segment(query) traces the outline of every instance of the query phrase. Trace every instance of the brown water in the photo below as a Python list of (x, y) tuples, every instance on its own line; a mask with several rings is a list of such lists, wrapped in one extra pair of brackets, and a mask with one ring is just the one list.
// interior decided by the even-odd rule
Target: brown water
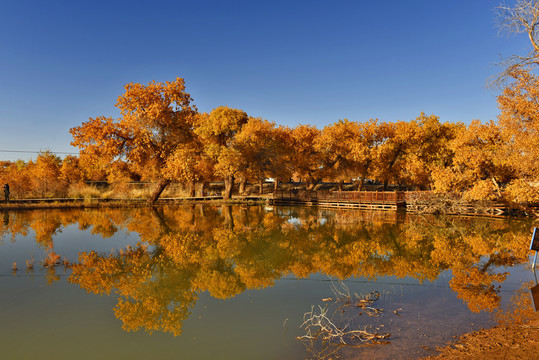
[[(392, 213), (371, 213), (356, 211), (333, 211), (299, 207), (211, 206), (196, 205), (153, 209), (49, 210), (5, 212), (0, 216), (0, 339), (4, 359), (300, 359), (361, 358), (382, 359), (411, 358), (431, 353), (426, 347), (434, 348), (464, 332), (525, 316), (532, 310), (528, 289), (535, 279), (529, 268), (529, 241), (533, 225), (528, 221), (453, 217), (415, 217)], [(326, 319), (346, 331), (365, 330), (368, 334), (391, 335), (376, 342), (355, 340), (345, 336), (324, 341), (311, 329), (318, 339), (297, 339), (307, 334), (303, 316), (312, 310), (317, 314), (327, 310)], [(375, 302), (361, 302), (369, 293), (380, 294)]]

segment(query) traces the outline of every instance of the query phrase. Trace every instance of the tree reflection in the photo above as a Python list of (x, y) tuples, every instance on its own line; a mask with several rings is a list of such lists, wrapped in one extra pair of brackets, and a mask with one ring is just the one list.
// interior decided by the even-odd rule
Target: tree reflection
[(333, 278), (365, 277), (372, 279), (384, 276), (413, 277), (421, 281), (434, 280), (444, 271), (452, 270), (451, 287), (472, 311), (494, 311), (500, 304), (499, 287), (507, 275), (498, 269), (527, 261), (530, 226), (526, 221), (447, 217), (403, 217), (394, 213), (371, 213), (356, 211), (330, 211), (313, 208), (275, 208), (269, 212), (258, 206), (211, 206), (194, 205), (177, 207), (87, 210), (10, 212), (1, 224), (0, 235), (13, 241), (16, 235), (33, 231), (37, 242), (50, 252), (54, 247), (54, 236), (66, 226), (78, 224), (79, 228), (108, 238), (120, 230), (138, 233), (141, 241), (137, 246), (120, 249), (107, 254), (82, 252), (73, 267), (69, 281), (95, 294), (119, 294), (119, 300), (114, 310), (126, 330), (164, 331), (180, 335), (183, 322), (198, 299), (198, 294), (206, 291), (216, 298), (227, 299), (250, 289), (272, 286), (275, 280), (289, 274), (303, 279), (319, 271)]

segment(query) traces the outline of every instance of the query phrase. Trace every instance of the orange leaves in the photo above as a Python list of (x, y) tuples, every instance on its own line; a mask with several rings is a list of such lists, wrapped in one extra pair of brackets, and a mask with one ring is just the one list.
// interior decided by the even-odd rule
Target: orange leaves
[(205, 142), (213, 143), (223, 147), (229, 146), (235, 135), (240, 131), (242, 127), (248, 120), (247, 114), (242, 110), (230, 108), (226, 106), (221, 106), (214, 109), (208, 114), (202, 114), (196, 118), (195, 132), (205, 140)]
[[(342, 181), (360, 178), (361, 187), (366, 177), (383, 182), (386, 189), (390, 183), (412, 189), (446, 191), (462, 194), (466, 191), (471, 200), (481, 196), (492, 197), (488, 189), (490, 180), (494, 186), (494, 194), (499, 198), (504, 186), (514, 179), (537, 180), (539, 175), (539, 115), (539, 78), (528, 72), (519, 70), (512, 72), (515, 80), (498, 99), (501, 111), (498, 123), (491, 122), (484, 124), (474, 120), (470, 125), (441, 123), (437, 116), (422, 114), (410, 121), (384, 122), (373, 119), (363, 123), (346, 120), (341, 120), (320, 130), (312, 125), (300, 125), (290, 129), (259, 118), (249, 117), (244, 111), (224, 106), (216, 107), (209, 113), (198, 114), (182, 78), (167, 83), (128, 84), (116, 104), (122, 114), (119, 119), (103, 117), (91, 118), (80, 126), (72, 128), (73, 144), (81, 149), (81, 163), (85, 162), (92, 171), (87, 177), (100, 177), (114, 161), (123, 160), (145, 180), (193, 182), (217, 177), (225, 180), (227, 198), (231, 193), (235, 178), (252, 181), (260, 181), (266, 178), (286, 179), (292, 176), (314, 185), (321, 181)], [(150, 199), (158, 199), (157, 191)]]
[[(537, 140), (539, 135), (539, 78), (526, 71), (516, 70), (511, 73), (515, 81), (508, 86), (498, 98), (501, 113), (498, 118), (498, 124), (491, 121), (484, 124), (476, 120), (466, 127), (462, 127), (455, 132), (455, 137), (448, 145), (454, 155), (448, 164), (440, 164), (446, 168), (438, 167), (434, 174), (434, 185), (437, 190), (443, 192), (455, 192), (463, 195), (468, 200), (505, 200), (524, 202), (538, 201), (534, 188), (526, 181), (537, 180), (539, 175), (539, 144)], [(502, 188), (509, 184), (506, 189), (505, 195)]]
[(292, 141), (293, 152), (291, 161), (292, 169), (303, 181), (309, 182), (313, 185), (322, 178), (322, 158), (321, 153), (317, 150), (315, 146), (321, 133), (316, 127), (308, 125), (299, 125), (292, 129), (290, 134)]
[[(144, 168), (144, 172), (154, 180), (163, 179), (162, 169), (167, 163), (170, 157), (174, 155), (178, 159), (178, 148), (193, 143), (192, 122), (197, 112), (196, 107), (191, 105), (191, 97), (185, 90), (184, 79), (178, 78), (172, 82), (160, 83), (152, 82), (146, 85), (132, 83), (125, 86), (125, 93), (119, 96), (116, 105), (120, 110), (122, 116), (118, 119), (98, 117), (70, 130), (74, 139), (71, 145), (78, 146), (81, 150), (81, 154), (87, 156), (99, 164), (109, 164), (116, 160), (123, 158), (132, 165)], [(176, 174), (168, 168), (165, 174), (169, 177)], [(152, 194), (151, 199), (156, 199), (161, 192)]]
[(324, 128), (316, 140), (315, 147), (320, 152), (325, 176), (339, 180), (347, 180), (356, 177), (358, 170), (358, 164), (351, 156), (353, 147), (361, 137), (361, 133), (358, 123), (352, 122), (345, 119)]
[(290, 154), (293, 150), (290, 144), (289, 132), (288, 128), (275, 126), (276, 124), (263, 119), (250, 117), (247, 123), (242, 126), (241, 130), (236, 136), (235, 143), (241, 154), (243, 167), (240, 171), (245, 178), (257, 180), (268, 178), (286, 178), (290, 176), (289, 168)]
[(178, 77), (174, 82), (158, 83), (153, 81), (146, 85), (135, 83), (130, 83), (125, 86), (125, 93), (118, 97), (116, 105), (120, 110), (122, 115), (132, 120), (143, 120), (148, 121), (148, 125), (161, 127), (167, 125), (173, 120), (177, 120), (176, 115), (181, 114), (184, 118), (190, 115), (196, 114), (196, 108), (191, 105), (192, 98), (185, 90), (185, 83), (183, 79)]
[(495, 200), (501, 196), (499, 183), (506, 183), (516, 176), (509, 159), (506, 145), (499, 127), (493, 121), (484, 124), (475, 119), (471, 124), (466, 127), (457, 128), (455, 135), (448, 145), (453, 154), (451, 161), (445, 169), (439, 167), (434, 173), (435, 190), (443, 192), (453, 192), (463, 195), (469, 200)]
[(523, 180), (519, 179), (511, 182), (505, 189), (505, 195), (507, 200), (517, 203), (522, 204), (534, 204), (539, 203), (539, 187)]
[(84, 172), (80, 165), (79, 158), (72, 155), (67, 155), (62, 162), (62, 165), (60, 169), (60, 179), (68, 183), (73, 184), (80, 182), (84, 179)]
[(539, 77), (527, 71), (520, 70), (513, 72), (512, 76), (514, 80), (512, 84), (505, 88), (502, 95), (498, 96), (498, 102), (501, 112), (498, 118), (501, 131), (504, 138), (510, 159), (516, 169), (519, 173), (520, 178), (528, 180), (535, 180), (539, 179), (539, 143), (537, 140), (539, 137)]
[(69, 129), (74, 139), (71, 144), (80, 148), (82, 152), (89, 155), (104, 156), (108, 158), (113, 158), (121, 154), (124, 145), (129, 136), (128, 133), (123, 132), (120, 124), (111, 118), (101, 117), (91, 118), (80, 126)]
[(194, 182), (199, 180), (205, 168), (199, 168), (200, 163), (204, 160), (196, 150), (187, 146), (178, 146), (176, 150), (167, 159), (162, 171), (163, 176), (168, 179), (172, 179), (183, 182)]

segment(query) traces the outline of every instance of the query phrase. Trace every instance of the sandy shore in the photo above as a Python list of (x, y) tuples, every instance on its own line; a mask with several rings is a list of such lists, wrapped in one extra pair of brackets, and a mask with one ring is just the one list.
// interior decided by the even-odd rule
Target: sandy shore
[(439, 355), (426, 357), (422, 359), (439, 360), (473, 359), (477, 360), (510, 359), (539, 359), (539, 312), (535, 316), (532, 320), (522, 324), (499, 325), (489, 329), (485, 329), (463, 335), (453, 343), (436, 350), (441, 351)]

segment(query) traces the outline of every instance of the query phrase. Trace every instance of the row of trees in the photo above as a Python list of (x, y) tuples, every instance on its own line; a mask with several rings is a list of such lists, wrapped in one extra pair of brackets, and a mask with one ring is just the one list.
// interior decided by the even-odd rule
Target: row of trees
[[(386, 190), (389, 182), (416, 189), (431, 189), (444, 193), (454, 193), (470, 199), (506, 199), (518, 202), (539, 202), (539, 190), (535, 185), (539, 179), (539, 77), (533, 72), (539, 61), (538, 33), (535, 29), (539, 28), (539, 2), (535, 0), (517, 0), (514, 7), (501, 6), (497, 9), (500, 27), (513, 33), (526, 32), (534, 48), (527, 57), (515, 56), (508, 59), (498, 82), (506, 85), (498, 99), (500, 111), (497, 121), (464, 123), (441, 123), (437, 116), (422, 114), (410, 121), (385, 122), (374, 119), (363, 122), (340, 120), (321, 129), (306, 124), (291, 128), (249, 115), (242, 110), (221, 106), (207, 113), (199, 113), (181, 78), (166, 83), (128, 84), (116, 104), (120, 111), (120, 118), (99, 116), (71, 129), (72, 144), (80, 149), (80, 156), (53, 160), (48, 152), (28, 166), (33, 180), (24, 184), (34, 184), (37, 178), (32, 172), (43, 159), (56, 164), (56, 170), (64, 184), (87, 180), (107, 180), (114, 183), (130, 179), (155, 181), (158, 185), (149, 200), (153, 203), (172, 181), (190, 184), (219, 180), (225, 180), (225, 197), (229, 199), (235, 182), (260, 182), (267, 178), (288, 179), (293, 176), (309, 183), (311, 188), (322, 180), (342, 182), (356, 179), (360, 190), (367, 178), (380, 181)], [(0, 170), (0, 180), (17, 179), (27, 166), (7, 163)], [(33, 190), (39, 192), (42, 184)]]
[(366, 179), (374, 179), (383, 183), (385, 190), (390, 182), (414, 189), (430, 189), (445, 193), (455, 193), (471, 199), (497, 199), (505, 197), (518, 202), (539, 201), (539, 192), (533, 183), (539, 179), (539, 145), (536, 141), (539, 129), (539, 78), (528, 71), (520, 70), (513, 73), (513, 81), (498, 98), (501, 113), (497, 122), (441, 123), (437, 116), (422, 114), (410, 121), (384, 122), (377, 120), (362, 122), (340, 120), (321, 129), (306, 124), (290, 128), (259, 118), (248, 116), (244, 111), (223, 106), (216, 108), (209, 113), (198, 113), (185, 89), (183, 79), (165, 83), (129, 84), (117, 103), (122, 115), (119, 119), (101, 117), (93, 118), (70, 131), (74, 138), (73, 144), (81, 149), (80, 156), (68, 156), (62, 160), (49, 152), (40, 153), (36, 161), (11, 163), (4, 162), (0, 171), (0, 180), (10, 182), (19, 193), (41, 195), (61, 192), (70, 184), (88, 180), (104, 180), (114, 183), (136, 180), (156, 181), (158, 185), (150, 200), (154, 202), (169, 183), (176, 181), (189, 183), (225, 180), (225, 196), (229, 198), (235, 182), (240, 179), (240, 188), (247, 182), (260, 182), (267, 178), (284, 179), (295, 177), (309, 183), (311, 188), (322, 180), (340, 182), (356, 180), (358, 189), (362, 189)]
[(84, 179), (84, 175), (80, 167), (79, 158), (74, 156), (69, 156), (63, 159), (47, 151), (39, 153), (37, 159), (26, 162), (19, 160), (15, 162), (5, 161), (0, 161), (0, 183), (9, 183), (11, 189), (11, 193), (18, 197), (21, 194), (31, 197), (44, 197), (64, 195), (66, 194), (69, 184), (76, 183)]
[(538, 180), (539, 131), (538, 100), (539, 78), (532, 72), (539, 62), (539, 0), (518, 0), (511, 6), (500, 5), (496, 10), (500, 29), (509, 33), (526, 33), (533, 48), (527, 56), (512, 56), (503, 63), (503, 70), (495, 83), (507, 85), (497, 100), (501, 111), (497, 122), (482, 123), (476, 120), (467, 126), (461, 123), (440, 123), (437, 116), (421, 114), (412, 121), (382, 122), (375, 120), (357, 122), (342, 120), (321, 130), (309, 125), (301, 125), (292, 129), (258, 118), (251, 117), (241, 110), (220, 106), (209, 113), (198, 113), (182, 79), (166, 83), (128, 84), (116, 104), (122, 113), (119, 119), (98, 117), (72, 129), (73, 144), (81, 149), (81, 157), (90, 157), (99, 167), (110, 166), (121, 159), (160, 184), (149, 201), (155, 201), (163, 189), (173, 180), (191, 182), (222, 178), (226, 184), (225, 196), (229, 197), (236, 178), (253, 181), (270, 177), (283, 179), (295, 175), (307, 181), (313, 186), (322, 179), (338, 181), (358, 178), (360, 190), (366, 177), (382, 181), (385, 189), (390, 181), (411, 187), (457, 193), (470, 199), (503, 198), (502, 190), (506, 189), (505, 197), (518, 202), (539, 202), (539, 191), (532, 184)]
[(186, 90), (183, 79), (177, 78), (174, 82), (127, 85), (125, 93), (118, 98), (117, 104), (122, 116), (117, 119), (98, 117), (70, 130), (74, 140), (72, 144), (81, 148), (80, 161), (84, 162), (86, 172), (106, 174), (114, 178), (120, 170), (160, 183), (149, 201), (155, 201), (166, 186), (172, 181), (191, 183), (221, 179), (225, 180), (225, 196), (230, 197), (235, 180), (255, 182), (268, 178), (287, 179), (294, 176), (314, 186), (322, 180), (342, 182), (356, 179), (360, 190), (367, 178), (379, 180), (386, 189), (390, 182), (416, 189), (431, 189), (462, 194), (471, 199), (500, 198), (505, 188), (515, 201), (538, 201), (539, 193), (532, 183), (538, 180), (539, 146), (536, 141), (539, 129), (538, 94), (539, 78), (528, 71), (520, 69), (512, 72), (513, 80), (498, 98), (501, 112), (497, 122), (441, 123), (437, 116), (422, 114), (410, 121), (384, 122), (377, 120), (362, 122), (340, 120), (321, 129), (308, 125), (301, 125), (291, 128), (248, 115), (244, 111), (223, 106), (214, 109), (209, 113), (199, 113)]
[(373, 120), (363, 123), (342, 120), (321, 130), (309, 125), (301, 125), (291, 129), (262, 119), (248, 116), (244, 111), (223, 106), (214, 109), (209, 113), (198, 113), (190, 103), (190, 96), (186, 93), (183, 78), (171, 83), (129, 84), (117, 103), (123, 116), (117, 119), (98, 117), (72, 129), (73, 145), (81, 148), (81, 158), (92, 159), (86, 162), (103, 169), (122, 160), (143, 177), (158, 181), (159, 185), (151, 200), (155, 201), (163, 189), (173, 180), (190, 183), (220, 179), (225, 180), (225, 196), (229, 197), (235, 180), (258, 182), (267, 178), (288, 179), (295, 176), (314, 186), (322, 180), (342, 181), (358, 178), (360, 188), (367, 177), (379, 179), (386, 185), (391, 181), (424, 188), (430, 185), (430, 167), (435, 163), (448, 162), (444, 144), (453, 137), (458, 126), (440, 123), (437, 117), (422, 114), (414, 121), (389, 123)]

